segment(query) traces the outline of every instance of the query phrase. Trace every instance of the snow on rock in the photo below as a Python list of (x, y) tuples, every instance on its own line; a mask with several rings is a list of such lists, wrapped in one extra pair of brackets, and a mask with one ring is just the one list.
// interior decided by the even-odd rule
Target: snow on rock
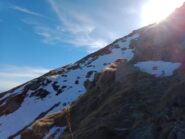
[[(102, 55), (100, 55), (95, 59), (91, 57), (88, 58), (85, 63), (80, 63), (80, 67), (78, 68), (71, 69), (63, 73), (55, 75), (47, 75), (47, 80), (50, 81), (47, 85), (40, 85), (40, 87), (35, 90), (28, 90), (26, 94), (28, 95), (26, 97), (19, 108), (14, 112), (7, 115), (0, 116), (0, 135), (1, 139), (5, 139), (12, 135), (16, 133), (26, 126), (28, 126), (42, 113), (48, 111), (48, 115), (50, 113), (56, 112), (62, 109), (68, 104), (75, 100), (81, 95), (86, 92), (86, 88), (85, 88), (84, 84), (86, 80), (93, 81), (94, 79), (95, 73), (100, 72), (108, 65), (104, 63), (111, 63), (119, 59), (125, 59), (128, 61), (132, 59), (134, 55), (133, 50), (129, 48), (130, 41), (139, 37), (136, 33), (135, 35), (125, 38), (124, 41), (120, 39), (112, 45), (119, 45), (118, 49), (115, 47), (111, 48), (111, 53)], [(43, 89), (50, 93), (41, 99), (32, 95), (39, 89)], [(23, 87), (17, 89), (12, 93), (20, 93)], [(87, 77), (88, 72), (90, 72), (93, 71), (93, 74), (89, 77)], [(59, 103), (60, 104), (49, 111), (50, 108)], [(73, 67), (71, 65), (67, 67)], [(76, 63), (72, 65), (75, 66)], [(57, 69), (57, 71), (61, 69)]]
[(16, 89), (11, 93), (8, 93), (4, 96), (0, 98), (0, 101), (12, 95), (13, 93), (14, 95), (17, 94), (17, 95), (21, 93), (24, 88), (24, 86), (23, 86), (21, 87), (20, 87)]
[(124, 59), (127, 59), (128, 61), (132, 59), (134, 56), (134, 52), (133, 54), (134, 50), (135, 49), (131, 49), (129, 46), (131, 40), (136, 39), (140, 36), (137, 34), (136, 34), (131, 37), (127, 38), (126, 42), (125, 40), (121, 40), (116, 43), (122, 50), (124, 52), (122, 52)]
[(49, 138), (53, 137), (53, 139), (59, 139), (60, 137), (60, 136), (66, 127), (61, 127), (53, 126), (55, 127), (51, 128), (49, 132), (43, 139), (51, 139)]
[(144, 62), (139, 62), (134, 65), (134, 66), (139, 68), (141, 71), (157, 76), (155, 77), (164, 76), (169, 76), (173, 75), (173, 72), (181, 66), (181, 63), (175, 63), (163, 61), (142, 61)]
[(14, 139), (21, 139), (21, 136), (19, 134), (18, 136), (14, 137)]

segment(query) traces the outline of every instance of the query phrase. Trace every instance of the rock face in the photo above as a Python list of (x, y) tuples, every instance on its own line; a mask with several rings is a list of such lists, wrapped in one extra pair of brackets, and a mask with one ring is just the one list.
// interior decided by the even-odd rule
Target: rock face
[(184, 139), (185, 137), (185, 122), (181, 121), (178, 121), (173, 129), (170, 133), (168, 137), (168, 139)]
[[(89, 88), (85, 94), (77, 101), (71, 104), (70, 111), (70, 121), (74, 138), (83, 139), (87, 138), (92, 139), (162, 139), (175, 137), (181, 132), (183, 133), (184, 128), (183, 126), (185, 114), (184, 107), (177, 105), (173, 105), (173, 98), (181, 98), (180, 94), (184, 92), (179, 86), (183, 86), (185, 80), (177, 73), (169, 77), (157, 77), (141, 71), (133, 66), (129, 68), (129, 71), (124, 73), (117, 81), (116, 77), (120, 73), (121, 69), (125, 67), (125, 62), (117, 65), (111, 66), (97, 76), (94, 86)], [(48, 120), (50, 115), (40, 119), (32, 125), (32, 129), (25, 129), (23, 133), (31, 130), (31, 135), (38, 134), (38, 130), (48, 126)], [(53, 114), (61, 116), (51, 116), (52, 117), (51, 127), (58, 126), (63, 127), (65, 124), (60, 123), (67, 123), (66, 117), (67, 113), (64, 109), (63, 111)], [(61, 135), (62, 139), (71, 139), (71, 133), (67, 127)], [(174, 93), (170, 94), (175, 91), (178, 85), (179, 91), (178, 89), (179, 94)], [(26, 136), (21, 136), (25, 139), (28, 137)], [(179, 119), (183, 122), (178, 123)], [(42, 124), (38, 123), (42, 122)]]
[(184, 18), (185, 12), (184, 5), (163, 22), (145, 27), (134, 31), (127, 36), (119, 39), (102, 49), (89, 55), (73, 64), (62, 67), (49, 72), (44, 75), (6, 92), (0, 94), (0, 138), (5, 139), (60, 139), (69, 139), (73, 138), (80, 139), (171, 139), (180, 139), (184, 138), (185, 106), (185, 42), (184, 38), (185, 34), (185, 28), (181, 28), (185, 23)]
[(158, 138), (159, 132), (158, 132), (159, 130), (157, 126), (153, 124), (154, 125), (144, 125), (144, 126), (134, 130), (128, 135), (127, 139), (154, 139)]

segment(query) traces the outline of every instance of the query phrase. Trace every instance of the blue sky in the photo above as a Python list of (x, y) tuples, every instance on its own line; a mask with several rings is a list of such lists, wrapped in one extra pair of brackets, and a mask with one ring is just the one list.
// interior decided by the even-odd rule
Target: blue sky
[(0, 3), (0, 74), (0, 90), (6, 90), (31, 79), (39, 76), (52, 69), (60, 67), (66, 64), (72, 63), (90, 53), (102, 47), (120, 37), (126, 35), (133, 30), (145, 25), (142, 21), (142, 6), (150, 0), (74, 0), (1, 0)]

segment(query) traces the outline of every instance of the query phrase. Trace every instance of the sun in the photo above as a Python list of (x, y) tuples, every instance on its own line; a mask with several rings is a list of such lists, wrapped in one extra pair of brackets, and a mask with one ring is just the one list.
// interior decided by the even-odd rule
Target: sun
[(163, 20), (169, 15), (177, 8), (181, 6), (185, 0), (148, 0), (148, 2), (143, 5), (142, 8), (141, 19), (142, 17), (142, 25), (147, 25), (152, 23), (161, 22)]

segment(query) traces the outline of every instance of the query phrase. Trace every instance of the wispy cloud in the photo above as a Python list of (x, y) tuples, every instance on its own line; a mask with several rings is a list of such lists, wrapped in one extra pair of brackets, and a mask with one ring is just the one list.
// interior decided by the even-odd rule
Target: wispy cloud
[(37, 33), (44, 37), (45, 38), (45, 42), (48, 42), (52, 40), (60, 42), (68, 43), (78, 47), (86, 47), (89, 52), (94, 51), (102, 47), (103, 47), (111, 41), (112, 41), (113, 37), (116, 34), (105, 29), (102, 25), (98, 23), (98, 21), (91, 16), (87, 14), (89, 12), (83, 12), (72, 10), (72, 8), (69, 10), (63, 9), (62, 2), (63, 1), (49, 0), (49, 3), (52, 9), (53, 10), (60, 21), (60, 25), (59, 25), (54, 29), (42, 28), (38, 28)]
[(48, 18), (48, 17), (42, 14), (36, 12), (23, 7), (18, 6), (14, 5), (10, 7), (12, 8), (11, 9), (21, 12), (27, 14), (40, 17), (47, 18)]
[(74, 28), (71, 24), (71, 27), (67, 27), (62, 25), (57, 25), (53, 27), (47, 26), (47, 25), (32, 19), (22, 19), (23, 22), (27, 24), (32, 25), (34, 30), (36, 34), (42, 37), (43, 44), (44, 43), (53, 45), (56, 44), (61, 43), (65, 43), (70, 44), (76, 47), (86, 47), (88, 52), (91, 52), (96, 50), (106, 45), (108, 42), (109, 41), (104, 38), (103, 38), (96, 36), (91, 36), (92, 29), (87, 27), (88, 26), (84, 27), (83, 26), (78, 28), (77, 26), (75, 27)]
[(46, 24), (44, 24), (33, 19), (21, 19), (24, 23), (32, 25), (34, 29), (35, 33), (43, 38), (42, 40), (44, 43), (51, 44), (65, 43), (70, 44), (77, 47), (85, 47), (89, 53), (90, 52), (91, 52), (103, 47), (117, 37), (118, 37), (118, 34), (109, 30), (104, 27), (103, 23), (98, 23), (98, 21), (84, 12), (78, 12), (78, 13), (74, 10), (71, 9), (66, 11), (62, 9), (61, 4), (62, 1), (49, 0), (48, 2), (49, 2), (51, 8), (54, 12), (58, 18), (60, 22), (59, 21), (58, 25), (53, 26), (49, 26)]
[(2, 65), (4, 66), (0, 66), (1, 67), (0, 72), (0, 90), (6, 90), (21, 84), (22, 83), (23, 83), (32, 79), (40, 76), (44, 74), (50, 70), (45, 68), (39, 67), (33, 67), (23, 66), (7, 65)]
[(69, 34), (69, 32), (66, 32), (61, 29), (60, 26), (56, 27), (57, 28), (52, 28), (40, 26), (36, 26), (35, 29), (36, 33), (41, 36), (43, 37), (43, 42), (45, 43), (54, 44), (62, 42), (64, 43), (71, 44), (74, 46), (79, 47), (84, 47), (88, 48), (88, 51), (93, 51), (98, 49), (106, 45), (107, 43), (107, 41), (102, 38), (94, 38), (88, 35), (89, 34), (78, 33), (75, 35)]
[(45, 68), (35, 67), (29, 67), (23, 66), (25, 67), (20, 67), (13, 65), (7, 65), (3, 67), (0, 71), (0, 77), (18, 77), (33, 78), (39, 76), (42, 74), (43, 74), (49, 71), (49, 70)]
[[(112, 7), (112, 0), (103, 0), (101, 1), (97, 0), (85, 2), (82, 0), (71, 2), (67, 0), (48, 0), (49, 5), (55, 16), (55, 18), (57, 17), (59, 22), (49, 26), (46, 22), (39, 23), (36, 19), (31, 20), (26, 18), (22, 20), (24, 23), (32, 25), (36, 34), (42, 37), (42, 41), (45, 43), (50, 44), (66, 43), (78, 47), (84, 47), (91, 52), (103, 47), (107, 44), (116, 39), (125, 35), (131, 31), (137, 26), (139, 26), (139, 15), (138, 15), (142, 2), (147, 0), (142, 0), (138, 2), (138, 0), (134, 0), (130, 2), (121, 0), (117, 0)], [(38, 15), (35, 12), (27, 10), (23, 10), (19, 8), (15, 8), (21, 11), (29, 13), (33, 15)]]
[(5, 80), (0, 79), (0, 93), (4, 91), (6, 91), (21, 84), (22, 82), (17, 81)]

